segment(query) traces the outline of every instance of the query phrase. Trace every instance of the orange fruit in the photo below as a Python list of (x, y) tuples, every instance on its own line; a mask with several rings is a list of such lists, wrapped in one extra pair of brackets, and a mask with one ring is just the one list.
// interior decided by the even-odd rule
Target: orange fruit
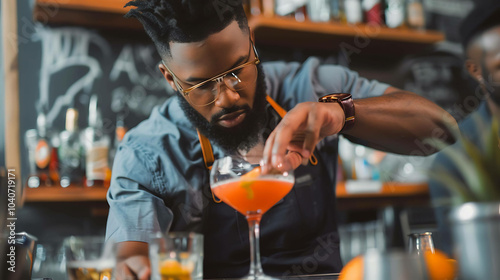
[(338, 279), (339, 280), (363, 280), (364, 268), (364, 260), (362, 255), (359, 255), (348, 262), (343, 268)]
[(241, 187), (245, 189), (247, 192), (247, 198), (250, 200), (254, 198), (254, 194), (253, 190), (251, 186), (254, 181), (261, 173), (261, 168), (262, 167), (258, 166), (247, 173), (241, 176)]
[(457, 275), (457, 268), (456, 261), (448, 257), (444, 252), (437, 250), (436, 249), (434, 254), (428, 250), (424, 254), (426, 265), (428, 270), (429, 276), (431, 280), (453, 280)]

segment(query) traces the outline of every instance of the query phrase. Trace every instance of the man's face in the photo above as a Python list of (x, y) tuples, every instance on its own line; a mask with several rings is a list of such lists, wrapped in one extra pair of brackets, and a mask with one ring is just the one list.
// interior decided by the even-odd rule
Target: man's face
[(484, 33), (481, 40), (481, 44), (484, 51), (484, 58), (482, 61), (482, 66), (483, 78), (486, 82), (486, 87), (492, 99), (496, 104), (500, 106), (500, 26), (491, 29)]
[(473, 78), (479, 82), (484, 90), (488, 92), (491, 99), (493, 101), (500, 106), (500, 26), (496, 26), (486, 31), (477, 38), (474, 41), (468, 49), (467, 53), (470, 59), (471, 63), (468, 64), (468, 69)]
[[(203, 134), (229, 152), (235, 152), (235, 150), (247, 150), (256, 143), (258, 133), (264, 124), (265, 90), (264, 76), (260, 66), (255, 74), (255, 80), (243, 89), (236, 92), (228, 88), (224, 83), (220, 83), (217, 99), (211, 104), (204, 106), (195, 105), (194, 95), (187, 97), (178, 92), (174, 82), (174, 78), (164, 66), (160, 64), (160, 69), (171, 86), (179, 95), (180, 103), (188, 118)], [(251, 46), (250, 35), (239, 28), (238, 23), (235, 21), (220, 32), (209, 36), (206, 40), (192, 43), (170, 43), (171, 56), (165, 61), (168, 67), (176, 77), (179, 84), (185, 89), (211, 78), (244, 63), (255, 59), (255, 55)]]

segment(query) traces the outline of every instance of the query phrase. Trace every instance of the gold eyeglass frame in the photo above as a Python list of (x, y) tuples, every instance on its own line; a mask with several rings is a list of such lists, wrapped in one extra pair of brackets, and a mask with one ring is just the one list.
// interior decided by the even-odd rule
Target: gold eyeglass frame
[[(188, 96), (189, 92), (202, 86), (210, 82), (223, 82), (222, 78), (231, 73), (244, 67), (252, 64), (256, 65), (260, 63), (260, 60), (255, 45), (251, 39), (250, 41), (251, 47), (254, 52), (255, 58), (253, 61), (249, 61), (217, 75), (211, 78), (194, 85), (185, 90), (182, 87), (179, 83), (179, 80), (173, 72), (168, 67), (164, 61), (162, 60), (163, 65), (166, 67), (167, 71), (171, 74), (174, 79), (174, 82), (179, 91), (184, 95), (182, 96)], [(219, 92), (215, 97), (214, 100), (207, 104), (201, 105), (195, 105), (198, 106), (207, 106), (211, 104), (217, 100)]]

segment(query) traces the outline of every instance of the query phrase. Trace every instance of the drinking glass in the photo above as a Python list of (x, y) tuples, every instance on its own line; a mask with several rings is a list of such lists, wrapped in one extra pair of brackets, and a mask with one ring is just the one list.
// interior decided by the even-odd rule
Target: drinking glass
[(75, 236), (67, 237), (63, 242), (63, 246), (65, 250), (66, 264), (67, 275), (70, 280), (92, 280), (96, 279), (103, 280), (109, 280), (114, 279), (113, 275), (113, 271), (116, 264), (115, 251), (115, 243), (111, 241), (106, 242), (103, 236), (83, 236), (79, 237)]
[[(210, 179), (210, 183), (212, 191), (218, 198), (245, 216), (248, 222), (249, 228), (250, 260), (250, 265), (249, 274), (242, 279), (275, 279), (264, 274), (261, 266), (259, 242), (259, 224), (263, 214), (290, 192), (294, 183), (294, 179), (293, 170), (290, 163), (284, 158), (275, 168), (264, 167), (264, 162), (261, 156), (249, 156), (245, 157), (237, 156), (228, 156), (215, 161), (211, 170)], [(261, 171), (271, 169), (265, 172)]]
[(171, 232), (166, 234), (160, 234), (154, 237), (154, 242), (151, 242), (149, 247), (150, 251), (150, 260), (153, 273), (151, 279), (154, 280), (199, 280), (203, 279), (203, 235), (192, 232)]
[(409, 253), (413, 253), (422, 254), (426, 251), (430, 251), (430, 252), (434, 253), (434, 246), (431, 232), (424, 232), (422, 233), (415, 233), (409, 234), (408, 249)]

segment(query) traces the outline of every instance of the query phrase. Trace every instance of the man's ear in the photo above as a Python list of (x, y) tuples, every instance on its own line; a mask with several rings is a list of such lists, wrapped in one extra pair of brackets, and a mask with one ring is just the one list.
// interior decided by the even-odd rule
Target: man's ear
[(162, 74), (174, 91), (176, 91), (178, 90), (175, 84), (174, 79), (172, 75), (167, 69), (163, 63), (160, 63), (158, 66)]
[(253, 29), (252, 30), (249, 26), (250, 37), (253, 43), (255, 44), (255, 35)]
[(482, 78), (482, 70), (481, 68), (476, 61), (471, 59), (467, 59), (465, 62), (465, 66), (467, 70), (471, 76), (473, 78), (477, 81), (478, 81), (479, 83)]

